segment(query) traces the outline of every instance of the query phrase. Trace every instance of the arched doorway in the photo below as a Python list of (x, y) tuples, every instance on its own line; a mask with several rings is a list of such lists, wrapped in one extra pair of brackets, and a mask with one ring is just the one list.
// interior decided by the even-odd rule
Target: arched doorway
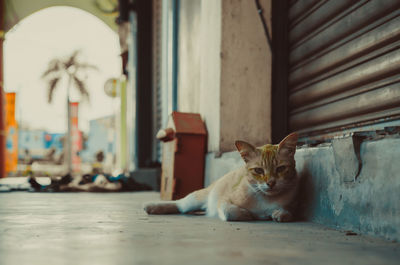
[[(103, 22), (89, 13), (77, 8), (56, 6), (44, 9), (27, 16), (22, 20), (7, 33), (4, 45), (5, 56), (4, 61), (5, 75), (4, 90), (8, 92), (16, 92), (21, 95), (17, 101), (17, 118), (23, 126), (42, 130), (46, 136), (59, 133), (65, 131), (66, 123), (65, 114), (66, 110), (65, 101), (66, 93), (62, 83), (54, 95), (53, 104), (47, 104), (46, 99), (47, 89), (40, 77), (50, 60), (55, 57), (64, 57), (70, 55), (75, 50), (79, 50), (84, 60), (91, 64), (96, 65), (99, 69), (98, 73), (87, 76), (87, 83), (91, 97), (90, 104), (81, 104), (80, 118), (79, 126), (87, 136), (90, 132), (89, 120), (94, 121), (105, 117), (112, 116), (115, 106), (111, 99), (106, 96), (103, 91), (103, 86), (106, 80), (111, 77), (119, 77), (121, 73), (120, 53), (117, 34)], [(86, 157), (93, 155), (96, 150), (90, 150)], [(79, 100), (79, 96), (72, 93), (71, 97)], [(19, 1), (13, 1), (17, 7)], [(80, 1), (64, 1), (71, 3)], [(27, 108), (25, 111), (18, 108)], [(108, 149), (107, 145), (102, 149)], [(106, 152), (111, 150), (102, 150)]]

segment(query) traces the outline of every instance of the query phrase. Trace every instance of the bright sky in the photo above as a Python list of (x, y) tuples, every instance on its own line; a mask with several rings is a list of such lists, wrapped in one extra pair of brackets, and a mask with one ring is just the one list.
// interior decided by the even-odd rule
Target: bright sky
[[(118, 35), (99, 19), (87, 12), (72, 7), (51, 7), (33, 14), (22, 21), (6, 34), (6, 39), (4, 44), (5, 88), (6, 92), (17, 92), (17, 122), (28, 125), (33, 129), (44, 129), (50, 132), (66, 132), (66, 84), (59, 84), (51, 104), (47, 104), (47, 84), (41, 77), (42, 73), (47, 69), (48, 63), (51, 59), (68, 57), (76, 49), (82, 50), (80, 56), (81, 61), (96, 65), (100, 71), (89, 71), (87, 82), (90, 95), (90, 103), (85, 102), (81, 104), (79, 112), (79, 123), (80, 129), (87, 132), (89, 128), (89, 120), (113, 114), (116, 102), (105, 94), (103, 89), (105, 81), (111, 77), (118, 77), (121, 73), (121, 67)], [(78, 94), (72, 94), (72, 100), (79, 100)], [(75, 87), (70, 91), (76, 91)]]

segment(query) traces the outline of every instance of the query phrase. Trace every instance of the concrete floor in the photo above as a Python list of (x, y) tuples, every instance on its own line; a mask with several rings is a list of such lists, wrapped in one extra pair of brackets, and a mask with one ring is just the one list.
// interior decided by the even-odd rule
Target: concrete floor
[(157, 200), (159, 195), (153, 192), (139, 193), (117, 193), (111, 194), (89, 193), (42, 193), (15, 192), (11, 193), (0, 193), (0, 264), (41, 264), (94, 264), (98, 265), (105, 264), (222, 264), (305, 264), (310, 265), (319, 264), (375, 264), (379, 265), (400, 264), (400, 244), (360, 235), (346, 236), (345, 232), (332, 230), (312, 223), (282, 223), (267, 222), (227, 223), (201, 216), (147, 216), (141, 208), (142, 203), (149, 200)]

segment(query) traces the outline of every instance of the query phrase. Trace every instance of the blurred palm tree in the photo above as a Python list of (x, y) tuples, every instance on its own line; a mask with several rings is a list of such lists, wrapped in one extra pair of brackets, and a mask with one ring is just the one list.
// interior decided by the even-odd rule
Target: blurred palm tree
[(86, 81), (82, 76), (87, 76), (86, 74), (88, 70), (98, 70), (97, 66), (82, 62), (77, 59), (80, 52), (76, 50), (68, 57), (66, 59), (58, 58), (53, 59), (49, 62), (47, 70), (42, 75), (42, 79), (46, 80), (48, 87), (48, 102), (51, 103), (53, 98), (54, 93), (63, 79), (67, 80), (67, 127), (68, 129), (65, 148), (66, 156), (65, 156), (69, 174), (72, 170), (71, 159), (71, 121), (70, 98), (70, 94), (71, 86), (75, 86), (78, 90), (83, 100), (89, 101), (89, 94)]

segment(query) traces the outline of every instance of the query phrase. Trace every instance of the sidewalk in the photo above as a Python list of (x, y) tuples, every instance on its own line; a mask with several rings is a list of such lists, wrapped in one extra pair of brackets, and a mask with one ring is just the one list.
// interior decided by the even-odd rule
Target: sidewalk
[(46, 193), (13, 192), (0, 194), (0, 264), (53, 264), (149, 264), (160, 265), (169, 264), (173, 265), (184, 264), (230, 264), (302, 264), (306, 265), (321, 264), (372, 264), (381, 265), (400, 264), (400, 244), (360, 235), (346, 235), (346, 232), (333, 230), (311, 223), (240, 222), (228, 223), (200, 216), (185, 216), (181, 215), (163, 216), (147, 216), (142, 209), (143, 202), (158, 199), (159, 194), (154, 192), (123, 193)]
[[(17, 191), (15, 190), (22, 191), (26, 191), (31, 190), (31, 186), (29, 182), (28, 181), (28, 177), (9, 177), (5, 178), (0, 178), (0, 192)], [(45, 185), (49, 185), (51, 181), (50, 178), (46, 177), (37, 177), (36, 179), (40, 184)]]

